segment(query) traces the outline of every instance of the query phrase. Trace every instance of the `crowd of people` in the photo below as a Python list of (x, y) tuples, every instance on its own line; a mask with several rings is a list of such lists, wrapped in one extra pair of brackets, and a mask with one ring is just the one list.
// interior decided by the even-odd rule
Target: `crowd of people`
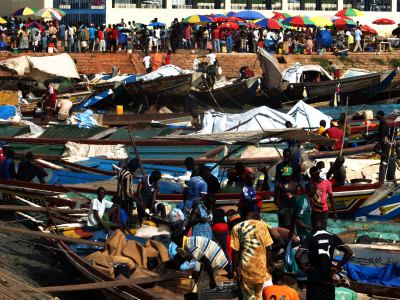
[[(257, 52), (258, 48), (264, 48), (272, 53), (291, 54), (311, 54), (316, 52), (321, 53), (325, 51), (340, 51), (348, 49), (355, 52), (366, 50), (368, 45), (372, 45), (376, 50), (382, 37), (361, 30), (361, 25), (357, 21), (357, 26), (353, 28), (318, 28), (314, 27), (300, 28), (283, 28), (279, 30), (272, 30), (247, 25), (252, 23), (243, 23), (239, 26), (230, 28), (220, 25), (224, 22), (217, 22), (199, 25), (187, 23), (175, 19), (170, 26), (162, 26), (156, 18), (150, 22), (158, 26), (149, 26), (133, 21), (125, 22), (123, 18), (118, 24), (99, 25), (79, 23), (75, 24), (65, 24), (54, 21), (42, 22), (11, 17), (6, 19), (8, 23), (0, 27), (0, 50), (10, 50), (17, 49), (24, 51), (47, 52), (50, 48), (53, 53), (58, 51), (75, 52), (106, 52), (127, 51), (137, 49), (144, 52), (153, 51), (174, 52), (178, 49), (187, 49), (192, 51), (211, 50), (217, 53), (222, 52)], [(400, 30), (395, 29), (392, 34), (396, 37), (400, 37)]]
[[(299, 299), (298, 291), (285, 285), (283, 281), (283, 270), (276, 262), (287, 248), (290, 241), (297, 250), (296, 258), (298, 269), (298, 288), (307, 284), (307, 299), (335, 299), (335, 283), (332, 278), (350, 258), (352, 254), (351, 249), (342, 242), (339, 237), (327, 231), (327, 223), (329, 214), (328, 201), (333, 211), (332, 218), (336, 220), (337, 216), (331, 187), (343, 185), (346, 177), (343, 166), (344, 158), (340, 157), (326, 170), (320, 162), (311, 168), (306, 176), (301, 176), (301, 167), (298, 152), (300, 148), (300, 143), (288, 143), (290, 147), (283, 152), (283, 161), (276, 166), (273, 197), (278, 210), (279, 227), (272, 227), (262, 220), (261, 208), (262, 202), (259, 194), (270, 189), (267, 167), (260, 169), (262, 176), (256, 176), (254, 170), (239, 163), (227, 175), (227, 186), (233, 186), (241, 190), (241, 198), (237, 208), (225, 210), (215, 206), (215, 195), (221, 191), (220, 181), (212, 174), (212, 169), (204, 165), (199, 166), (193, 158), (187, 157), (184, 163), (187, 170), (187, 179), (183, 202), (167, 214), (165, 205), (157, 200), (161, 175), (160, 171), (154, 171), (149, 175), (142, 176), (140, 160), (135, 158), (114, 169), (118, 173), (117, 195), (110, 201), (104, 199), (104, 189), (100, 188), (97, 199), (92, 200), (87, 224), (90, 230), (131, 227), (135, 224), (141, 224), (147, 219), (161, 221), (169, 225), (171, 232), (171, 242), (176, 250), (175, 254), (165, 266), (169, 268), (179, 268), (186, 261), (194, 261), (192, 278), (200, 297), (204, 290), (217, 287), (217, 273), (225, 269), (225, 276), (238, 282), (242, 299), (283, 299)], [(344, 255), (342, 260), (333, 263), (333, 254), (335, 250), (343, 251)], [(141, 177), (136, 191), (132, 183), (134, 177)], [(137, 207), (137, 219), (131, 213)], [(308, 253), (308, 263), (303, 257)], [(352, 290), (347, 290), (348, 294), (353, 295)]]

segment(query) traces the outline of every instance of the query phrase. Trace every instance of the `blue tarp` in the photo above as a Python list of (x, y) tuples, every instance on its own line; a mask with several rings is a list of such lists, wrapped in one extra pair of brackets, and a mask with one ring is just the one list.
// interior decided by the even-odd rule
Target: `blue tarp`
[(320, 47), (325, 48), (330, 48), (332, 45), (332, 37), (329, 31), (327, 30), (320, 30), (317, 36), (317, 40), (320, 44)]
[(98, 94), (87, 99), (78, 105), (77, 108), (79, 110), (89, 107), (101, 101), (105, 98), (112, 94), (114, 92), (111, 89), (101, 92)]
[(400, 287), (400, 264), (391, 264), (381, 267), (362, 266), (350, 263), (345, 264), (345, 269), (347, 272), (349, 277), (353, 280), (362, 283), (372, 284), (379, 285), (395, 287)]
[(92, 111), (88, 109), (87, 110), (83, 112), (76, 115), (76, 117), (78, 120), (78, 125), (77, 123), (78, 128), (91, 128), (97, 125), (96, 121), (93, 118), (93, 111)]
[(6, 105), (2, 105), (4, 106), (0, 106), (0, 119), (4, 120), (8, 120), (10, 117), (14, 117), (16, 114), (16, 107), (14, 106)]
[(52, 176), (48, 182), (48, 184), (63, 184), (61, 185), (69, 184), (73, 184), (88, 183), (98, 181), (102, 181), (109, 180), (112, 178), (111, 176), (95, 174), (76, 172), (72, 172), (57, 170), (52, 171)]

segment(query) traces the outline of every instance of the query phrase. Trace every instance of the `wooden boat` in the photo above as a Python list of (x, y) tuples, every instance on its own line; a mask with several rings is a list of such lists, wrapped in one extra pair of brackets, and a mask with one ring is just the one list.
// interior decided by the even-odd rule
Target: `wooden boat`
[[(95, 184), (90, 184), (91, 188), (84, 186), (55, 186), (46, 184), (30, 183), (14, 180), (0, 180), (0, 199), (9, 203), (23, 204), (19, 198), (22, 198), (41, 206), (45, 206), (45, 202), (49, 202), (51, 206), (69, 206), (74, 208), (76, 203), (67, 197), (61, 197), (62, 194), (71, 193), (77, 195), (83, 193), (86, 195), (90, 194), (94, 197), (96, 190)], [(345, 214), (354, 213), (367, 198), (374, 193), (375, 190), (381, 186), (379, 182), (374, 184), (357, 184), (334, 188), (333, 193), (335, 200), (338, 213)], [(216, 199), (218, 205), (235, 205), (240, 201), (241, 193), (220, 193), (215, 195)], [(267, 212), (276, 211), (277, 209), (271, 198), (273, 192), (260, 192), (259, 195), (263, 199), (262, 212)], [(157, 199), (170, 204), (175, 205), (183, 201), (183, 194), (159, 194)], [(108, 194), (115, 194), (116, 190), (108, 190)]]
[(250, 103), (252, 99), (256, 94), (256, 92), (259, 86), (259, 77), (254, 77), (240, 81), (232, 83), (227, 83), (226, 85), (222, 86), (215, 87), (211, 89), (206, 88), (198, 88), (192, 92), (198, 99), (201, 106), (211, 107), (218, 108), (232, 108), (241, 109), (245, 105)]
[[(356, 105), (374, 102), (374, 96), (385, 90), (390, 85), (396, 74), (396, 70), (385, 72), (380, 72), (334, 80), (323, 68), (318, 65), (307, 65), (303, 66), (297, 65), (286, 70), (283, 75), (277, 76), (283, 80), (281, 86), (267, 86), (270, 88), (281, 89), (284, 101), (296, 101), (306, 99), (306, 102), (312, 103), (329, 100), (333, 101), (335, 94), (338, 90), (343, 104), (348, 97), (349, 105)], [(264, 75), (264, 80), (269, 81), (273, 75), (281, 73), (276, 63), (271, 63), (275, 59), (264, 50), (262, 48), (259, 53), (259, 59)], [(286, 76), (290, 70), (293, 76)]]

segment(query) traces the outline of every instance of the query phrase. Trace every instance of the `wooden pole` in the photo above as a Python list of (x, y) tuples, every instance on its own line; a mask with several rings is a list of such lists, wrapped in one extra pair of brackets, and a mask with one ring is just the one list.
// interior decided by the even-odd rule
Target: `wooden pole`
[(341, 148), (339, 157), (341, 157), (343, 152), (345, 136), (346, 136), (347, 117), (348, 113), (348, 103), (349, 99), (347, 96), (346, 101), (345, 118), (343, 131), (342, 146)]
[(283, 158), (281, 154), (275, 145), (272, 141), (271, 139), (264, 129), (259, 121), (258, 120), (256, 115), (255, 119), (259, 125), (264, 134), (268, 137), (269, 140), (272, 144), (275, 149), (282, 160), (283, 160)]
[(171, 280), (176, 280), (187, 276), (182, 274), (178, 274), (174, 273), (169, 273), (157, 276), (149, 276), (144, 278), (136, 279), (121, 279), (113, 281), (104, 281), (92, 283), (77, 284), (71, 285), (57, 286), (43, 287), (32, 289), (27, 289), (23, 292), (46, 292), (44, 293), (53, 292), (67, 292), (87, 290), (101, 289), (108, 288), (135, 285), (153, 284), (156, 283)]
[(135, 139), (133, 137), (131, 130), (131, 126), (128, 126), (128, 131), (132, 145), (134, 149), (135, 154), (138, 160), (141, 172), (144, 177), (146, 174), (144, 169), (143, 164), (141, 160), (139, 152), (136, 145)]
[(39, 206), (40, 207), (35, 207), (16, 205), (0, 205), (0, 211), (23, 211), (21, 212), (28, 211), (48, 211), (60, 213), (72, 214), (79, 213), (86, 213), (89, 211), (86, 209), (66, 209), (55, 207), (48, 207), (48, 208)]
[(0, 232), (8, 234), (13, 233), (21, 234), (39, 237), (48, 239), (52, 239), (57, 240), (73, 243), (90, 245), (92, 246), (105, 247), (105, 243), (97, 242), (95, 241), (76, 238), (69, 237), (61, 235), (54, 234), (35, 231), (30, 230), (21, 228), (6, 226), (0, 226)]

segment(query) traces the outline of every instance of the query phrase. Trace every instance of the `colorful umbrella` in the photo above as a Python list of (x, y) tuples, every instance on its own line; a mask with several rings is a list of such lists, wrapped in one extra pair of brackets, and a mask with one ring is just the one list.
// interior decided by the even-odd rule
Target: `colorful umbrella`
[(254, 28), (258, 28), (261, 26), (254, 24), (256, 23), (247, 23), (244, 25), (248, 28), (251, 28), (256, 29)]
[(66, 12), (65, 11), (58, 8), (51, 8), (56, 11), (60, 14), (60, 15), (64, 17), (65, 15), (66, 17)]
[(241, 11), (236, 14), (235, 17), (237, 17), (241, 18), (245, 20), (254, 20), (264, 18), (266, 17), (260, 13), (256, 11), (250, 10), (243, 10), (245, 11)]
[(0, 17), (0, 24), (6, 24), (7, 22), (7, 20), (3, 19), (5, 18)]
[(360, 30), (364, 33), (375, 35), (379, 34), (378, 33), (376, 30), (367, 25), (362, 25), (360, 28)]
[(317, 27), (328, 27), (333, 26), (333, 22), (329, 19), (325, 17), (311, 17), (310, 20), (314, 22)]
[(295, 27), (302, 27), (315, 26), (315, 23), (309, 18), (305, 16), (293, 16), (295, 17), (290, 17), (282, 21), (282, 24), (289, 25)]
[(57, 21), (61, 20), (62, 16), (59, 12), (51, 8), (44, 8), (39, 10), (34, 14), (34, 15), (41, 18), (46, 19), (59, 20)]
[(341, 29), (352, 28), (356, 27), (356, 23), (353, 20), (349, 19), (340, 18), (333, 21), (334, 26), (338, 29)]
[(237, 23), (231, 22), (224, 22), (226, 23), (222, 23), (219, 27), (218, 25), (218, 28), (227, 29), (235, 30), (239, 29), (239, 25)]
[(275, 15), (271, 18), (278, 20), (284, 20), (290, 17), (291, 17), (291, 15), (287, 13), (283, 13), (275, 11), (271, 12)]
[(378, 19), (372, 22), (373, 24), (382, 25), (391, 25), (395, 24), (395, 21), (394, 21), (390, 19), (385, 18), (381, 18), (379, 19)]
[(336, 13), (335, 16), (340, 16), (338, 17), (347, 16), (355, 17), (364, 16), (364, 13), (356, 9), (352, 8), (346, 8), (348, 9), (343, 9)]
[(202, 15), (193, 15), (188, 17), (183, 20), (183, 23), (190, 23), (194, 24), (205, 23), (211, 23), (213, 20), (209, 17)]
[(282, 28), (282, 27), (277, 20), (270, 18), (263, 18), (265, 19), (261, 19), (253, 21), (256, 25), (261, 26), (259, 27), (267, 28), (275, 30), (278, 30)]
[(28, 7), (24, 7), (22, 8), (21, 8), (17, 10), (13, 13), (13, 16), (27, 16), (34, 15), (36, 11), (36, 9), (33, 9)]

